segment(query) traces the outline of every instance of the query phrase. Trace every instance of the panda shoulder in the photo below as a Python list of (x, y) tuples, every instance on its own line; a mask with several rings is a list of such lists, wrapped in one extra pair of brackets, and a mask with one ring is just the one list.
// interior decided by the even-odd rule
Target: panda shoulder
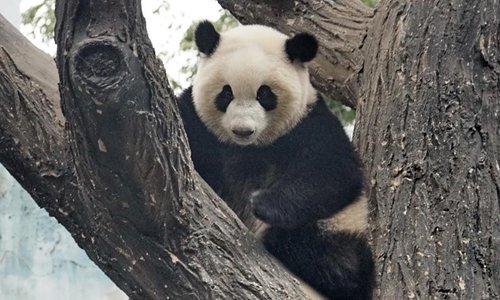
[(180, 106), (190, 105), (193, 106), (192, 103), (193, 103), (192, 98), (193, 100), (192, 91), (192, 86), (188, 88), (183, 90), (177, 97), (176, 95), (177, 104)]
[(190, 87), (184, 90), (183, 90), (181, 94), (177, 96), (176, 97), (176, 101), (180, 111), (181, 115), (182, 118), (184, 122), (191, 119), (199, 119), (196, 113), (194, 106), (192, 92), (192, 87)]
[(322, 135), (326, 134), (328, 136), (332, 135), (336, 138), (344, 138), (344, 137), (348, 139), (343, 128), (343, 126), (339, 119), (334, 115), (323, 98), (318, 94), (316, 101), (309, 105), (309, 111), (304, 120), (303, 124), (308, 132), (314, 132)]

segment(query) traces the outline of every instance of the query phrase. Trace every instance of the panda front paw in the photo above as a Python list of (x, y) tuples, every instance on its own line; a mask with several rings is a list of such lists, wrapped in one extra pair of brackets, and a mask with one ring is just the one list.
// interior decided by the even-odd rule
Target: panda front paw
[(249, 200), (254, 214), (257, 218), (271, 226), (290, 229), (299, 227), (308, 221), (303, 211), (296, 207), (290, 202), (287, 203), (280, 198), (273, 196), (268, 190), (257, 190), (251, 194)]

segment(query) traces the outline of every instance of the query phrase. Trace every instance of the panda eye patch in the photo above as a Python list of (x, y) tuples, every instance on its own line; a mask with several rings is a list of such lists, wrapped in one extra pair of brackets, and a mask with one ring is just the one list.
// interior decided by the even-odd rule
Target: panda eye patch
[(277, 97), (272, 91), (270, 87), (266, 85), (261, 85), (258, 90), (256, 98), (262, 107), (267, 111), (269, 111), (275, 109), (277, 105)]
[(226, 112), (227, 108), (234, 97), (233, 94), (231, 87), (229, 85), (225, 85), (220, 93), (216, 96), (215, 100), (215, 104), (218, 110), (222, 112)]

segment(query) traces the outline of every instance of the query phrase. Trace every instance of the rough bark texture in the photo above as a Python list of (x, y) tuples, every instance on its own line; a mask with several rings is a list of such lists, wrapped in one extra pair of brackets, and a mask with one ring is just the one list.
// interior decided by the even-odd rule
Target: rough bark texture
[(500, 135), (500, 53), (499, 49), (500, 3), (492, 0), (451, 1), (386, 1), (381, 3), (364, 47), (366, 59), (357, 114), (356, 143), (365, 163), (370, 190), (368, 194), (373, 208), (372, 233), (378, 270), (378, 299), (498, 299), (500, 295)]
[(59, 104), (59, 97), (57, 89), (57, 70), (53, 61), (50, 57), (32, 45), (0, 14), (0, 161), (33, 196), (39, 205), (45, 208), (52, 214), (57, 214), (60, 207), (64, 207), (64, 186), (69, 176), (69, 172), (66, 166), (65, 143), (63, 139), (64, 121)]
[(248, 1), (218, 0), (222, 7), (226, 8), (244, 24), (256, 23), (270, 26), (289, 34), (305, 31), (314, 33), (320, 43), (319, 54), (310, 65), (310, 69), (314, 85), (321, 91), (329, 95), (348, 106), (355, 108), (359, 89), (359, 74), (363, 65), (363, 54), (361, 49), (373, 16), (374, 11), (358, 0), (337, 0), (325, 1), (321, 0), (299, 1)]
[[(0, 160), (35, 199), (64, 225), (95, 262), (133, 299), (301, 299), (289, 277), (265, 255), (244, 227), (217, 197), (195, 175), (187, 155), (187, 143), (166, 80), (145, 33), (144, 23), (136, 1), (106, 1), (64, 1), (58, 3), (58, 41), (64, 110), (69, 121), (69, 145), (63, 137), (63, 119), (58, 104), (54, 64), (0, 18)], [(372, 233), (378, 272), (378, 299), (500, 299), (500, 157), (500, 55), (499, 51), (500, 5), (496, 0), (458, 1), (386, 1), (380, 4), (371, 23), (372, 12), (353, 1), (219, 1), (245, 23), (257, 22), (273, 26), (285, 32), (309, 31), (320, 36), (321, 55), (313, 72), (316, 86), (352, 106), (359, 95), (355, 142), (365, 162), (368, 192), (372, 206)], [(65, 158), (69, 146), (71, 159)]]
[(57, 25), (56, 40), (58, 47), (57, 63), (59, 69), (63, 111), (67, 120), (69, 148), (76, 173), (76, 193), (81, 205), (76, 218), (83, 229), (80, 244), (103, 271), (133, 299), (295, 299), (304, 297), (293, 280), (274, 260), (270, 258), (238, 219), (196, 174), (190, 161), (187, 141), (177, 109), (161, 63), (156, 57), (147, 35), (140, 8), (140, 1), (112, 1), (58, 1), (56, 8)]

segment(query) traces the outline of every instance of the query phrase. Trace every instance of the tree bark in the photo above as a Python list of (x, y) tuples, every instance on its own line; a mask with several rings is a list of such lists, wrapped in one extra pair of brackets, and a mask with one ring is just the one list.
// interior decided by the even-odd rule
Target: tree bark
[(57, 70), (53, 61), (50, 57), (35, 47), (0, 14), (0, 137), (0, 161), (19, 182), (30, 193), (40, 206), (46, 208), (52, 215), (60, 214), (58, 210), (66, 206), (64, 202), (65, 182), (70, 182), (71, 174), (66, 165), (66, 158), (65, 143), (63, 139), (64, 121), (59, 104), (59, 97), (57, 89)]
[(364, 46), (365, 62), (356, 120), (355, 142), (364, 160), (369, 188), (368, 194), (373, 210), (371, 224), (378, 276), (378, 299), (498, 299), (500, 295), (500, 163), (500, 54), (499, 49), (500, 5), (498, 1), (478, 0), (473, 2), (459, 1), (382, 1)]
[[(63, 121), (58, 104), (54, 66), (48, 57), (40, 54), (0, 18), (0, 160), (35, 199), (64, 225), (95, 262), (133, 299), (210, 299), (214, 298), (269, 299), (302, 298), (287, 274), (268, 257), (231, 212), (196, 175), (188, 158), (187, 144), (169, 87), (145, 32), (144, 23), (137, 2), (116, 0), (104, 3), (97, 1), (65, 1), (58, 3), (58, 58), (65, 115), (68, 119), (68, 139), (64, 140)], [(383, 1), (374, 14), (353, 1), (247, 1), (218, 0), (244, 22), (257, 22), (273, 26), (285, 32), (309, 31), (319, 36), (322, 46), (318, 65), (313, 68), (314, 83), (322, 90), (351, 105), (358, 99), (355, 143), (365, 163), (367, 178), (367, 191), (373, 211), (371, 218), (373, 242), (378, 271), (378, 299), (494, 299), (500, 297), (500, 208), (500, 129), (499, 104), (500, 62), (498, 33), (500, 9), (498, 1)]]
[[(61, 87), (68, 139), (64, 139), (61, 110), (56, 92), (57, 83), (54, 62), (31, 45), (5, 20), (1, 18), (0, 87), (0, 160), (42, 207), (46, 209), (62, 223), (94, 262), (124, 291), (133, 299), (293, 299), (304, 297), (295, 280), (269, 256), (239, 220), (194, 172), (188, 154), (186, 138), (164, 73), (147, 38), (139, 4), (135, 1), (116, 1), (107, 4), (69, 1), (58, 3), (58, 59), (61, 69)], [(69, 146), (70, 156), (65, 155)]]

